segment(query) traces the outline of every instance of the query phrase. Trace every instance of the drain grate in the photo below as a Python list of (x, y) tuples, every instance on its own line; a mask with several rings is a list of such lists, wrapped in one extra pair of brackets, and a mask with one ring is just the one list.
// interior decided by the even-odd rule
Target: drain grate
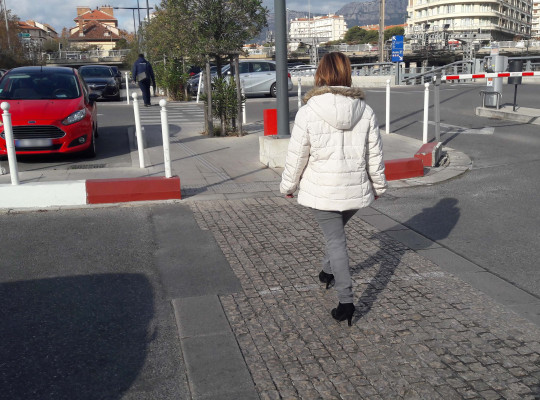
[(106, 164), (77, 164), (79, 165), (74, 165), (69, 167), (68, 169), (94, 169), (105, 168), (106, 166)]

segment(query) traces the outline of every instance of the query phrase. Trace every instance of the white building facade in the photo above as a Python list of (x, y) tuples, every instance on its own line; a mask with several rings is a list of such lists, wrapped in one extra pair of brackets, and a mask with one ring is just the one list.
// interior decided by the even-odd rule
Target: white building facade
[(467, 1), (461, 0), (409, 0), (407, 10), (408, 16), (405, 34), (412, 35), (416, 33), (444, 31), (451, 33), (467, 33), (476, 32), (486, 34), (490, 34), (493, 40), (511, 40), (516, 37), (527, 38), (531, 37), (533, 13), (533, 2), (538, 0), (471, 0)]
[(314, 39), (316, 43), (321, 43), (343, 39), (347, 29), (346, 23), (343, 16), (338, 16), (333, 14), (329, 14), (326, 16), (319, 16), (311, 18), (297, 18), (290, 20), (289, 31), (289, 42), (307, 42), (311, 43)]
[(532, 20), (531, 37), (535, 39), (540, 39), (540, 0), (533, 0), (533, 9)]

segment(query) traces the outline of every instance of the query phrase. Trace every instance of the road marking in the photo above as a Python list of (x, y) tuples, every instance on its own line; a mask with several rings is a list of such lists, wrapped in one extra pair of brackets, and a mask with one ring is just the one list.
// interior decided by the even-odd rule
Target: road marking
[[(167, 104), (167, 116), (169, 124), (179, 124), (202, 123), (204, 122), (204, 111), (200, 106), (195, 103), (177, 103), (173, 102)], [(139, 109), (142, 124), (161, 124), (161, 107), (155, 106), (148, 108), (141, 105)]]
[[(443, 134), (453, 133), (464, 134), (490, 135), (494, 134), (495, 127), (470, 128), (448, 124), (440, 123), (440, 127), (446, 131)], [(435, 125), (435, 121), (429, 121), (428, 124), (431, 125)], [(421, 123), (423, 121), (418, 121)]]

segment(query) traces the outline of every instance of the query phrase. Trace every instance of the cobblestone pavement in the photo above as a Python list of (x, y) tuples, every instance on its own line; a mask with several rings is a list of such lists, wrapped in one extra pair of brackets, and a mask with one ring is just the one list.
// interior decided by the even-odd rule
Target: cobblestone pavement
[(200, 227), (212, 232), (243, 287), (243, 292), (221, 297), (221, 301), (261, 398), (276, 399), (540, 399), (540, 329), (449, 274), (408, 248), (366, 223), (357, 215), (348, 223), (347, 232), (357, 310), (351, 328), (332, 319), (330, 312), (338, 303), (334, 290), (326, 290), (317, 280), (323, 254), (322, 235), (309, 210), (283, 198), (267, 197), (229, 201), (199, 201), (190, 203)]

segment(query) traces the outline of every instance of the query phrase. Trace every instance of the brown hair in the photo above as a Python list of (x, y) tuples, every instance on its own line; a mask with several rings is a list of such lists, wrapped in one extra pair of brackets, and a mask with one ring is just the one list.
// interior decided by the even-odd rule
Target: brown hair
[(331, 52), (324, 55), (320, 62), (315, 75), (315, 86), (345, 86), (349, 87), (352, 85), (351, 68), (350, 62), (347, 56), (340, 52)]

